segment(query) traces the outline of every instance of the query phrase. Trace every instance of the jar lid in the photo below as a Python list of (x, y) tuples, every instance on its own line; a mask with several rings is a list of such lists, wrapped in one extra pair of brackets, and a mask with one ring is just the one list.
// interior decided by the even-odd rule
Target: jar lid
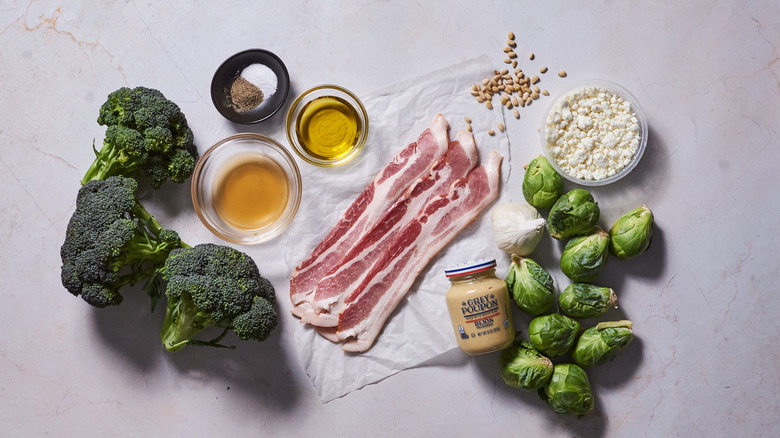
[(459, 276), (472, 274), (491, 269), (496, 267), (496, 259), (481, 259), (476, 261), (466, 263), (445, 270), (445, 276), (448, 278)]

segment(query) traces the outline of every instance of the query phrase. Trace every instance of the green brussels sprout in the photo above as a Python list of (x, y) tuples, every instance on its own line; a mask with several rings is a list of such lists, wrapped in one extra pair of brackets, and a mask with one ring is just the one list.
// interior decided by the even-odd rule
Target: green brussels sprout
[(553, 365), (551, 360), (532, 347), (532, 344), (525, 341), (513, 343), (514, 344), (502, 351), (499, 361), (500, 372), (501, 376), (505, 383), (513, 387), (529, 391), (538, 389), (546, 385), (549, 381), (553, 372)]
[(560, 266), (563, 273), (573, 281), (578, 282), (590, 282), (595, 280), (606, 265), (608, 256), (609, 235), (599, 227), (595, 233), (585, 236), (576, 237), (567, 242), (561, 255)]
[(612, 360), (630, 343), (633, 338), (632, 322), (625, 320), (620, 321), (602, 322), (591, 328), (585, 330), (580, 337), (572, 354), (572, 359), (579, 365), (585, 368), (596, 366)]
[(559, 364), (554, 366), (553, 374), (549, 384), (543, 388), (538, 390), (539, 397), (558, 413), (563, 414), (572, 414), (581, 417), (590, 412), (594, 406), (594, 398), (592, 389), (586, 373), (583, 369), (575, 364)]
[(512, 260), (506, 279), (507, 286), (520, 310), (532, 316), (539, 315), (549, 310), (554, 302), (554, 285), (552, 277), (544, 269), (531, 259), (513, 255)]
[(579, 322), (558, 313), (554, 313), (537, 317), (530, 322), (528, 332), (529, 338), (533, 347), (549, 357), (554, 358), (564, 354), (571, 349), (579, 332), (581, 327)]
[(583, 189), (574, 189), (560, 197), (555, 203), (551, 209), (548, 218), (548, 226), (551, 236), (559, 240), (570, 237), (589, 234), (596, 229), (600, 215), (600, 211), (598, 205), (590, 193)]
[(636, 256), (647, 250), (651, 242), (653, 229), (654, 219), (652, 211), (647, 206), (644, 205), (631, 211), (617, 220), (609, 231), (610, 241), (609, 249), (611, 254), (620, 259), (628, 259)]
[(602, 287), (586, 283), (572, 283), (564, 289), (559, 296), (559, 300), (560, 308), (567, 314), (576, 318), (591, 318), (596, 317), (604, 313), (611, 307), (616, 307), (617, 297), (612, 288)]
[(526, 169), (522, 185), (522, 190), (525, 200), (531, 205), (538, 208), (550, 208), (563, 193), (563, 179), (553, 168), (544, 156), (540, 155), (530, 162)]

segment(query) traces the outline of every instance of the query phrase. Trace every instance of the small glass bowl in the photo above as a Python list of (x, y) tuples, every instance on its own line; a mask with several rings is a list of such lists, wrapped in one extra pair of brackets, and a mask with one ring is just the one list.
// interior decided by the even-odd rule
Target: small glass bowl
[[(570, 181), (583, 186), (600, 186), (610, 184), (623, 178), (635, 168), (642, 156), (647, 146), (648, 128), (645, 115), (637, 100), (629, 91), (615, 83), (605, 80), (591, 79), (575, 83), (558, 95), (548, 106), (541, 121), (539, 131), (543, 153), (552, 166), (561, 176)], [(640, 132), (640, 140), (639, 147), (629, 163), (615, 174), (606, 178), (598, 180), (586, 180), (566, 173), (558, 164), (552, 156), (547, 146), (546, 131), (546, 123), (549, 115), (558, 104), (572, 93), (578, 90), (592, 87), (606, 90), (618, 95), (625, 101), (629, 102), (638, 120)]]
[[(331, 167), (343, 164), (355, 157), (362, 149), (368, 136), (369, 124), (367, 112), (359, 99), (350, 91), (340, 86), (327, 84), (317, 86), (306, 91), (296, 98), (291, 106), (287, 116), (286, 125), (287, 136), (296, 154), (308, 163), (322, 167)], [(297, 133), (297, 126), (298, 120), (306, 106), (317, 99), (324, 97), (336, 97), (347, 103), (356, 113), (360, 126), (357, 140), (351, 149), (345, 154), (335, 158), (330, 158), (316, 155), (307, 150)]]
[[(238, 53), (225, 60), (219, 67), (213, 76), (210, 91), (213, 104), (220, 114), (229, 120), (236, 123), (249, 124), (260, 122), (273, 116), (282, 106), (286, 100), (290, 88), (289, 76), (286, 66), (278, 56), (268, 50), (260, 49), (250, 49)], [(230, 99), (230, 87), (246, 67), (258, 63), (264, 65), (273, 71), (277, 78), (277, 91), (255, 108), (242, 112), (237, 111)]]
[[(297, 212), (300, 203), (302, 182), (299, 169), (292, 156), (283, 146), (273, 139), (259, 134), (243, 133), (231, 136), (219, 141), (203, 154), (197, 163), (192, 177), (191, 194), (195, 211), (204, 225), (213, 233), (222, 239), (232, 243), (250, 245), (265, 242), (277, 236), (291, 223)], [(271, 223), (262, 227), (253, 229), (237, 227), (219, 216), (215, 208), (214, 197), (221, 169), (233, 159), (245, 155), (257, 155), (270, 159), (281, 168), (288, 182), (288, 193), (286, 205), (279, 217)]]

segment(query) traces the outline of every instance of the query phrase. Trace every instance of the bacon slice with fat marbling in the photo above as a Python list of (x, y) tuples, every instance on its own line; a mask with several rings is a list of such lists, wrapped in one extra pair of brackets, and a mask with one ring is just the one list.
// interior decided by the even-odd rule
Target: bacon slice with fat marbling
[(339, 316), (339, 322), (335, 337), (343, 342), (342, 349), (351, 352), (364, 352), (370, 348), (387, 320), (429, 261), (464, 228), (473, 221), (484, 208), (498, 196), (500, 165), (503, 157), (492, 151), (486, 164), (471, 171), (468, 176), (455, 182), (448, 194), (431, 199), (415, 219), (400, 230), (389, 247), (375, 263), (360, 285), (344, 302), (344, 306)]
[(337, 224), (308, 257), (293, 272), (290, 283), (290, 297), (294, 306), (292, 313), (299, 317), (304, 315), (310, 307), (310, 300), (319, 281), (349, 250), (372, 226), (405, 191), (418, 178), (429, 173), (431, 168), (446, 151), (449, 143), (447, 133), (449, 125), (443, 115), (439, 114), (434, 119), (432, 126), (424, 131), (417, 140), (406, 147), (384, 168), (377, 175), (353, 202)]
[[(390, 244), (398, 231), (415, 218), (425, 204), (435, 196), (446, 194), (455, 181), (467, 175), (477, 165), (478, 155), (473, 136), (469, 131), (463, 130), (458, 133), (458, 140), (450, 142), (447, 154), (440, 158), (429, 174), (417, 180), (377, 223), (371, 230), (362, 237), (342, 260), (318, 283), (312, 303), (312, 309), (300, 319), (320, 327), (334, 327), (338, 325), (339, 313), (344, 300), (360, 283), (372, 266)], [(329, 331), (320, 331), (325, 337), (331, 339)]]

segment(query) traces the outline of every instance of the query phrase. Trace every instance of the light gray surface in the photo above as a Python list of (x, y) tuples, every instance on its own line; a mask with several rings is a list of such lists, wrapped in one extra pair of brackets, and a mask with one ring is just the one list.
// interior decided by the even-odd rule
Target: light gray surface
[[(780, 431), (778, 317), (777, 279), (780, 268), (776, 247), (780, 198), (773, 191), (778, 166), (780, 14), (774, 2), (590, 2), (586, 3), (476, 2), (194, 2), (190, 7), (128, 1), (77, 5), (44, 0), (39, 2), (3, 1), (0, 12), (0, 205), (2, 301), (0, 305), (0, 416), (4, 436), (210, 435), (329, 436), (465, 436), (490, 431), (537, 436), (776, 436)], [(612, 80), (630, 90), (643, 105), (650, 127), (650, 141), (642, 162), (630, 176), (615, 185), (592, 190), (602, 208), (604, 226), (643, 202), (657, 214), (656, 234), (650, 252), (633, 261), (611, 261), (602, 278), (618, 291), (621, 308), (612, 315), (633, 320), (638, 338), (620, 358), (589, 373), (597, 396), (596, 411), (580, 421), (552, 413), (533, 394), (519, 393), (503, 384), (497, 374), (495, 355), (467, 357), (454, 350), (422, 368), (408, 370), (329, 403), (321, 404), (299, 361), (286, 296), (290, 265), (272, 244), (247, 249), (280, 291), (281, 328), (264, 344), (241, 344), (237, 351), (191, 349), (172, 355), (161, 350), (157, 336), (161, 313), (149, 314), (145, 298), (129, 296), (120, 308), (96, 310), (68, 294), (59, 283), (59, 251), (80, 179), (92, 159), (91, 144), (104, 134), (94, 120), (106, 94), (123, 85), (157, 87), (185, 110), (201, 152), (220, 138), (242, 130), (268, 134), (284, 142), (282, 114), (263, 124), (245, 127), (226, 123), (211, 105), (208, 86), (214, 70), (227, 56), (249, 47), (268, 47), (285, 61), (292, 77), (292, 95), (319, 83), (338, 83), (361, 95), (487, 53), (500, 69), (507, 31), (517, 34), (520, 65), (529, 72), (545, 65), (551, 70), (540, 83), (554, 94), (568, 82), (592, 77)], [(144, 194), (144, 202), (164, 224), (179, 230), (186, 242), (215, 241), (193, 213), (187, 186), (167, 185), (164, 192)], [(537, 129), (546, 101), (539, 101), (507, 123), (515, 169), (540, 152)], [(561, 246), (546, 238), (535, 257), (546, 266), (554, 265)], [(512, 173), (508, 197), (520, 200), (521, 171)], [(561, 80), (553, 73), (565, 69), (570, 76)], [(550, 269), (562, 285), (561, 271)]]

